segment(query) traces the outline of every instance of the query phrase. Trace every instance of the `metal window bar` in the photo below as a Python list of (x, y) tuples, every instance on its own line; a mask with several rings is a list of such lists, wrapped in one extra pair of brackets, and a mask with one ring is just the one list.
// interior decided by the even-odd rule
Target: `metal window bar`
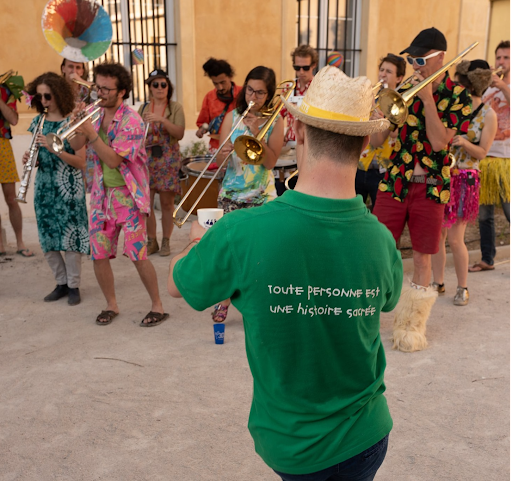
[[(178, 43), (168, 41), (168, 35), (174, 38), (174, 34), (168, 30), (167, 17), (168, 9), (172, 9), (172, 3), (167, 0), (99, 0), (109, 15), (113, 26), (113, 36), (112, 43), (108, 51), (89, 65), (91, 71), (94, 65), (110, 60), (121, 63), (132, 73), (133, 85), (131, 95), (131, 104), (146, 100), (145, 80), (151, 71), (157, 68), (167, 71), (171, 79), (175, 85), (175, 49)], [(134, 62), (133, 53), (135, 49), (141, 49), (143, 53), (143, 63)]]
[[(361, 17), (360, 13), (362, 0), (298, 0), (297, 33), (297, 45), (305, 43), (316, 49), (319, 55), (319, 68), (325, 67), (328, 54), (332, 51), (337, 51), (343, 54), (344, 60), (342, 68), (345, 73), (350, 76), (357, 76), (359, 72), (360, 56), (360, 27), (359, 22)], [(312, 31), (316, 26), (316, 32)]]

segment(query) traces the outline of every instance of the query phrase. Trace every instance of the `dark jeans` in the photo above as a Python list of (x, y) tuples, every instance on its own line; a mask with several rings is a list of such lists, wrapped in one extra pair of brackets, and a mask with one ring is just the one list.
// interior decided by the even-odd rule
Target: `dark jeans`
[(294, 475), (286, 474), (275, 471), (284, 481), (370, 481), (374, 479), (377, 471), (382, 464), (386, 455), (388, 444), (388, 434), (383, 439), (371, 447), (359, 454), (343, 462), (326, 469), (314, 473), (301, 475)]
[(370, 196), (372, 204), (372, 212), (374, 207), (375, 206), (379, 182), (384, 178), (384, 173), (380, 174), (379, 169), (370, 169), (367, 171), (357, 169), (356, 178), (355, 184), (356, 194), (361, 195), (365, 204), (368, 196)]
[[(483, 261), (490, 265), (494, 265), (494, 258), (496, 254), (495, 240), (494, 205), (480, 205), (479, 210), (480, 248), (481, 246), (482, 261)], [(510, 223), (510, 203), (502, 203), (504, 213), (509, 223)]]

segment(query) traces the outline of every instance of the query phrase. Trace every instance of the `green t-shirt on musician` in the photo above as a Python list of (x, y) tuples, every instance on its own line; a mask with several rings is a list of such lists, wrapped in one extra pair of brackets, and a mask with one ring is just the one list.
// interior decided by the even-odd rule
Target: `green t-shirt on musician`
[[(243, 315), (248, 360), (254, 380), (253, 401), (248, 424), (257, 452), (272, 469), (291, 474), (307, 474), (327, 468), (359, 454), (379, 441), (391, 431), (392, 423), (384, 393), (385, 354), (380, 335), (380, 311), (392, 311), (399, 299), (403, 277), (402, 262), (391, 233), (365, 207), (360, 196), (346, 200), (335, 200), (310, 196), (296, 191), (286, 191), (284, 195), (262, 206), (227, 214), (211, 228), (187, 256), (176, 264), (173, 275), (177, 287), (192, 308), (203, 310), (228, 297)], [(229, 326), (225, 338), (229, 343)]]
[[(126, 185), (125, 181), (123, 177), (118, 168), (113, 169), (109, 167), (100, 159), (100, 161), (103, 173), (104, 185), (106, 187), (118, 187)], [(104, 130), (100, 128), (98, 134), (103, 142), (107, 145), (109, 145), (108, 141), (108, 137)]]

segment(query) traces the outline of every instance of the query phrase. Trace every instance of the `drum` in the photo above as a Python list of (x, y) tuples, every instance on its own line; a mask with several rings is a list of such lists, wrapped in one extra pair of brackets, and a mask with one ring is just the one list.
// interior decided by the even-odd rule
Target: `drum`
[[(184, 160), (182, 165), (182, 169), (184, 176), (180, 178), (180, 183), (182, 191), (182, 196), (184, 196), (197, 179), (211, 157), (192, 157)], [(217, 208), (217, 201), (219, 189), (219, 177), (222, 177), (222, 173), (219, 173), (217, 177), (208, 188), (204, 195), (191, 213), (197, 215), (197, 208)], [(217, 171), (217, 169), (213, 170), (207, 170), (184, 203), (182, 207), (187, 213), (201, 194)]]

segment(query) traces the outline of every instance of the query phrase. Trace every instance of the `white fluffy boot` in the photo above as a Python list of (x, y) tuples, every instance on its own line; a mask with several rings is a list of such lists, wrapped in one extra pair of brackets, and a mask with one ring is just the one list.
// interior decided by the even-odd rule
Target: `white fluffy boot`
[(393, 349), (397, 349), (403, 352), (412, 352), (425, 349), (428, 345), (426, 337), (426, 324), (432, 308), (439, 293), (431, 287), (427, 288), (411, 283), (411, 287), (406, 288), (402, 293), (396, 309), (393, 330)]

